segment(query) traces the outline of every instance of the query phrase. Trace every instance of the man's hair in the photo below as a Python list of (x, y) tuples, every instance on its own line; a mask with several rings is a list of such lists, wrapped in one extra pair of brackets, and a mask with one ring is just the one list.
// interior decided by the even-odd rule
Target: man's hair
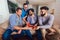
[(24, 3), (23, 6), (25, 5), (29, 5), (26, 3)]
[(19, 7), (16, 9), (16, 11), (21, 10), (23, 9)]
[(32, 10), (30, 11), (34, 12), (34, 9), (32, 8), (30, 8), (29, 11)]
[(40, 8), (40, 10), (45, 9), (43, 10), (48, 10), (50, 9), (46, 6), (44, 6)]
[(29, 14), (30, 9), (33, 13), (35, 11), (33, 10), (35, 9), (32, 8), (28, 9), (28, 16)]

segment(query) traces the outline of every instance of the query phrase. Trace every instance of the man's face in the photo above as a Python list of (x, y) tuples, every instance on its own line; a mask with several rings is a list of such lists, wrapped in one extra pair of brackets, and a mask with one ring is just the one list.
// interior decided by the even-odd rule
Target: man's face
[(42, 14), (44, 14), (48, 11), (44, 9), (43, 9), (41, 10)]
[(18, 10), (17, 12), (16, 10), (16, 14), (20, 16), (22, 14), (22, 10)]
[(29, 13), (30, 16), (34, 13), (30, 10)]
[(28, 5), (24, 5), (24, 9), (27, 10), (28, 9)]
[(44, 16), (47, 12), (47, 10), (43, 9), (41, 11), (41, 16)]

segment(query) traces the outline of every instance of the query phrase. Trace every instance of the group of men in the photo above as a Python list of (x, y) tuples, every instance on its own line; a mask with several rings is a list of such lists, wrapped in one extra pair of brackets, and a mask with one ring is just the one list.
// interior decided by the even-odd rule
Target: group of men
[[(29, 40), (34, 40), (30, 32), (30, 30), (35, 30), (37, 34), (38, 40), (42, 40), (42, 39), (46, 40), (45, 35), (46, 35), (46, 31), (45, 33), (46, 29), (50, 29), (53, 33), (54, 32), (56, 31), (50, 27), (53, 25), (54, 17), (52, 14), (48, 13), (49, 8), (46, 6), (41, 7), (40, 9), (41, 11), (39, 12), (41, 12), (39, 17), (36, 13), (35, 13), (33, 8), (28, 9), (28, 4), (24, 3), (23, 6), (23, 8), (19, 8), (19, 6), (16, 10), (16, 13), (10, 16), (9, 19), (9, 26), (7, 30), (6, 30), (2, 36), (2, 39), (5, 40), (10, 40), (11, 33), (15, 31), (16, 32), (18, 33), (15, 35), (14, 36), (14, 40), (19, 37), (21, 37), (25, 35), (25, 34), (31, 39)], [(41, 31), (42, 29), (42, 33)], [(42, 34), (43, 34), (43, 35), (42, 36)]]

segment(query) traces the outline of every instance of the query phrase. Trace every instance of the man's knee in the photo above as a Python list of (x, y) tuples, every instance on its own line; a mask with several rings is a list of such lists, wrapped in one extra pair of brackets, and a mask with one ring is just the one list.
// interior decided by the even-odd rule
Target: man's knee
[(2, 35), (2, 39), (7, 39), (8, 37), (8, 35), (4, 34)]
[(12, 32), (11, 30), (6, 30), (2, 36), (2, 39), (9, 39), (10, 36)]
[(42, 35), (41, 30), (36, 30), (37, 35), (38, 37), (42, 37)]

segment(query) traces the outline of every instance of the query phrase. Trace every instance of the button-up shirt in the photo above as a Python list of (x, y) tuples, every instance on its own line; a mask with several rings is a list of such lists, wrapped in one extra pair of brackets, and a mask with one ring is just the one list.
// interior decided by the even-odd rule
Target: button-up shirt
[(17, 14), (14, 14), (10, 16), (9, 21), (9, 25), (8, 29), (9, 29), (13, 30), (14, 26), (24, 25), (23, 24), (23, 20), (21, 16), (20, 16), (18, 19)]
[(37, 15), (34, 15), (34, 17), (30, 16), (27, 17), (27, 22), (28, 22), (33, 25), (37, 23)]

